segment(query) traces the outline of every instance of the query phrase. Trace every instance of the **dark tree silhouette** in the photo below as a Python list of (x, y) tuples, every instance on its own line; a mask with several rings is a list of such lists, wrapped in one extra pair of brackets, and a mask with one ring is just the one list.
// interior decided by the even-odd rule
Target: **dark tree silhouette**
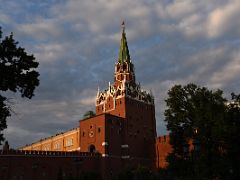
[(232, 94), (233, 99), (230, 103), (226, 101), (221, 90), (212, 91), (204, 87), (200, 87), (194, 84), (189, 84), (185, 86), (176, 85), (168, 91), (168, 98), (166, 99), (167, 107), (165, 114), (165, 121), (167, 124), (167, 128), (170, 132), (170, 142), (173, 148), (173, 152), (168, 157), (169, 166), (168, 167), (169, 174), (173, 175), (178, 178), (189, 179), (239, 179), (240, 165), (239, 153), (240, 147), (239, 141), (240, 119), (240, 104), (239, 95)]
[[(223, 93), (220, 89), (214, 92), (204, 87), (200, 87), (194, 84), (189, 84), (185, 86), (176, 85), (168, 91), (167, 108), (165, 112), (165, 120), (167, 123), (167, 128), (170, 132), (170, 141), (173, 148), (172, 154), (168, 157), (169, 163), (169, 168), (178, 176), (184, 176), (188, 177), (191, 176), (205, 178), (214, 178), (216, 173), (218, 177), (217, 167), (215, 166), (221, 165), (221, 151), (219, 151), (223, 145), (225, 130), (225, 112), (226, 108), (225, 104), (226, 100), (222, 96)], [(198, 142), (198, 144), (201, 148), (197, 154), (189, 148), (189, 141)]]
[(2, 31), (0, 27), (0, 145), (4, 138), (2, 132), (7, 127), (6, 120), (11, 114), (9, 105), (7, 103), (7, 98), (2, 95), (1, 92), (6, 91), (19, 92), (23, 98), (25, 97), (31, 99), (34, 94), (35, 87), (39, 85), (39, 78), (38, 80), (39, 73), (35, 70), (38, 66), (38, 62), (35, 61), (35, 57), (26, 53), (24, 48), (18, 46), (18, 42), (14, 40), (12, 33), (4, 38), (2, 38)]
[(226, 118), (227, 124), (227, 129), (226, 138), (227, 140), (225, 144), (226, 148), (227, 159), (226, 162), (227, 162), (226, 166), (228, 167), (230, 175), (227, 177), (231, 177), (228, 179), (240, 179), (240, 158), (239, 154), (240, 150), (240, 123), (240, 94), (236, 94), (232, 93), (232, 99), (228, 105)]

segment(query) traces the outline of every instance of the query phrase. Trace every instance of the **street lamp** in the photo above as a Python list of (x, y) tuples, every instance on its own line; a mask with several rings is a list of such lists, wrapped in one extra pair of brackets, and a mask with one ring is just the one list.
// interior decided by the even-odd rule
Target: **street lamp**
[(195, 152), (199, 152), (200, 150), (200, 141), (195, 137), (197, 136), (199, 132), (198, 128), (194, 128), (193, 132), (194, 134), (193, 141), (192, 145), (193, 143), (193, 149)]

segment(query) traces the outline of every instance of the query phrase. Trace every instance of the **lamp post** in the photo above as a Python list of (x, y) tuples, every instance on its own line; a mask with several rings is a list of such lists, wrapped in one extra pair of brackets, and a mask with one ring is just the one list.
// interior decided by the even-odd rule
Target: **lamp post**
[(199, 132), (198, 128), (194, 128), (193, 133), (194, 136), (193, 137), (192, 146), (193, 144), (193, 149), (191, 154), (192, 158), (193, 172), (193, 174), (194, 178), (196, 174), (196, 169), (197, 171), (196, 167), (195, 167), (198, 162), (197, 160), (199, 155), (200, 147), (200, 142), (197, 137), (199, 133)]

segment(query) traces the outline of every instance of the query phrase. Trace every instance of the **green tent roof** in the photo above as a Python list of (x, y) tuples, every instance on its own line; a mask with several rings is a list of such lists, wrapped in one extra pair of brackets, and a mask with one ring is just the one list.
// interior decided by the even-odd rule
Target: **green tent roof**
[(125, 30), (125, 26), (123, 21), (122, 28), (123, 26), (122, 35), (120, 46), (118, 61), (119, 63), (128, 62), (130, 61), (130, 56), (128, 47), (127, 42)]

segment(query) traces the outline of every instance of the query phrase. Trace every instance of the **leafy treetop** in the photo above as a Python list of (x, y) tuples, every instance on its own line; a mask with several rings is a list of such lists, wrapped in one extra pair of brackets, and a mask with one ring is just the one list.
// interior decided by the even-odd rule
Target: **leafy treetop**
[(31, 99), (34, 94), (35, 87), (39, 85), (39, 74), (36, 70), (39, 63), (35, 61), (35, 56), (27, 54), (24, 48), (18, 46), (18, 42), (14, 40), (12, 32), (9, 36), (7, 36), (2, 40), (2, 31), (0, 27), (0, 144), (4, 140), (2, 132), (7, 127), (6, 122), (6, 118), (10, 116), (10, 108), (6, 102), (7, 98), (1, 95), (1, 92), (5, 91), (20, 92), (21, 96)]

